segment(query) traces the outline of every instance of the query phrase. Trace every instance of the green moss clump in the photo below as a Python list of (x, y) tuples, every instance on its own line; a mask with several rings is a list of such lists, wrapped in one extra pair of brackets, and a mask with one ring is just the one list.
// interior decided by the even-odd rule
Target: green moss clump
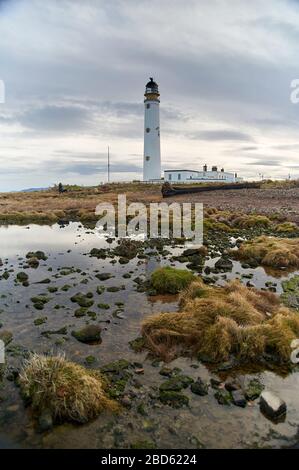
[(71, 297), (71, 301), (77, 303), (80, 307), (84, 307), (88, 308), (92, 306), (94, 302), (92, 299), (92, 293), (82, 294), (84, 293), (78, 293)]
[(34, 320), (34, 325), (37, 326), (44, 324), (47, 320), (47, 317), (41, 317)]
[(195, 277), (190, 271), (177, 269), (170, 267), (166, 267), (164, 268), (160, 268), (153, 272), (151, 276), (151, 286), (157, 293), (162, 294), (176, 294), (188, 286), (195, 278)]
[(189, 398), (183, 394), (179, 392), (175, 391), (160, 391), (159, 398), (162, 403), (166, 405), (168, 405), (174, 408), (180, 408), (184, 406), (188, 406), (189, 402)]
[(129, 342), (130, 347), (136, 352), (141, 352), (145, 345), (145, 342), (143, 337), (139, 337)]
[(47, 257), (43, 251), (39, 250), (35, 252), (29, 252), (26, 254), (26, 258), (29, 259), (36, 258), (34, 259), (41, 260), (47, 260)]
[(288, 306), (292, 308), (299, 309), (299, 275), (296, 275), (289, 279), (282, 282), (283, 294), (281, 294), (281, 298), (284, 303)]
[(106, 310), (110, 308), (109, 304), (104, 303), (100, 303), (97, 305), (99, 309), (106, 309)]
[(184, 375), (177, 375), (173, 377), (172, 377), (164, 382), (159, 387), (160, 391), (180, 391), (185, 388), (187, 388), (190, 384), (194, 382), (192, 378)]
[(147, 440), (138, 440), (138, 441), (131, 443), (130, 448), (133, 449), (156, 449), (157, 447), (155, 443), (151, 441)]
[(16, 277), (19, 282), (24, 282), (28, 281), (28, 275), (24, 272), (19, 272)]

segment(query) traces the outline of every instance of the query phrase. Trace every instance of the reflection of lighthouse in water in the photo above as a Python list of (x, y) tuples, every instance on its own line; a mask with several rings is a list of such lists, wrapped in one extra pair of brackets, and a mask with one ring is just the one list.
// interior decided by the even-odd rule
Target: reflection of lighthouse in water
[(147, 279), (149, 279), (152, 273), (157, 269), (161, 267), (161, 260), (159, 254), (151, 256), (146, 260), (145, 265), (145, 274)]
[(159, 97), (160, 96), (157, 83), (151, 77), (150, 80), (146, 85), (144, 104), (145, 108), (144, 121), (144, 150), (143, 173), (143, 181), (161, 180), (161, 167), (160, 144), (160, 129), (159, 106), (160, 102)]

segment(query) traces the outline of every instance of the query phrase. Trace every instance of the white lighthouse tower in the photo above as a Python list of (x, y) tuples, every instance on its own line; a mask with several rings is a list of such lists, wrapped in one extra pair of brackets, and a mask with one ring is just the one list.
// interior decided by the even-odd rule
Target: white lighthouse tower
[(144, 127), (144, 151), (143, 174), (143, 181), (161, 180), (161, 167), (160, 144), (160, 129), (159, 106), (160, 102), (159, 97), (160, 96), (157, 83), (150, 77), (150, 81), (146, 84), (144, 106), (145, 104)]

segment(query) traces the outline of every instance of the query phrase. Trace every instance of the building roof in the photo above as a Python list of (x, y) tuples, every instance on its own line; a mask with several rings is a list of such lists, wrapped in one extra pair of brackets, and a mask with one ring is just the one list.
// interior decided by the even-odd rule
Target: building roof
[(177, 171), (182, 172), (193, 172), (197, 173), (202, 172), (202, 170), (198, 170), (184, 169), (173, 169), (169, 170), (164, 170), (164, 172), (179, 172)]

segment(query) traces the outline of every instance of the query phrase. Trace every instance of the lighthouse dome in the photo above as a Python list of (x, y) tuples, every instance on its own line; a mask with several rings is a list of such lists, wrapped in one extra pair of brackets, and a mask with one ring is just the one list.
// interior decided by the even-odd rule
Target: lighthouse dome
[(150, 77), (150, 81), (146, 84), (146, 91), (149, 92), (153, 93), (154, 92), (158, 93), (158, 84), (154, 81), (152, 77)]

